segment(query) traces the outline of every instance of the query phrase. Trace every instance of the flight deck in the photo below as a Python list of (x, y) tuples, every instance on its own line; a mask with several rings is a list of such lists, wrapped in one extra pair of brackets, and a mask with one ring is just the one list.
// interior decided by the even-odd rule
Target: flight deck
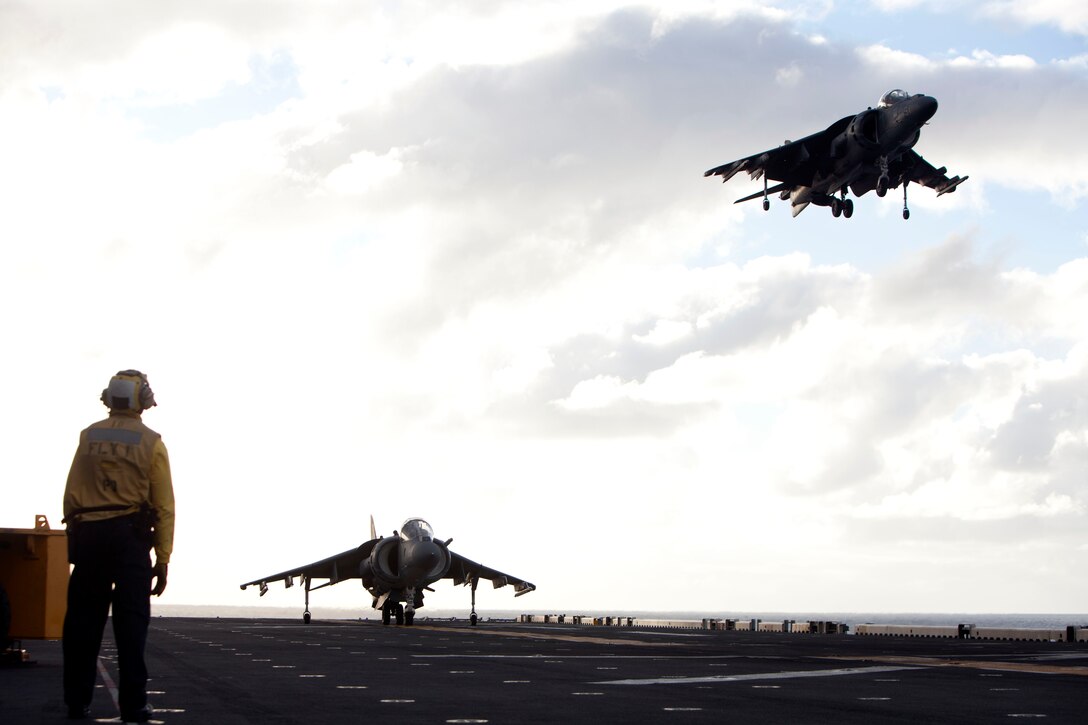
[[(438, 723), (912, 723), (981, 723), (1028, 719), (1053, 723), (1084, 723), (1084, 694), (1088, 689), (1088, 642), (1023, 642), (724, 631), (591, 627), (563, 624), (416, 621), (415, 627), (384, 626), (374, 621), (314, 620), (309, 624), (279, 619), (154, 618), (147, 647), (150, 703), (157, 709), (153, 721), (171, 725), (327, 722)], [(62, 649), (57, 641), (24, 641), (33, 664), (0, 668), (0, 721), (7, 723), (57, 723), (65, 719), (61, 685)], [(107, 626), (91, 722), (118, 722), (116, 652)]]

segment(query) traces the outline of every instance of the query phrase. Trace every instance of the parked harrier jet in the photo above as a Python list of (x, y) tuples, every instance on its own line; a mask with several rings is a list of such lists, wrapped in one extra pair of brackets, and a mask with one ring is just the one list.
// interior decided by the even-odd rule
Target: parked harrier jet
[[(257, 579), (241, 585), (243, 590), (252, 585), (259, 585), (261, 597), (268, 592), (267, 582), (283, 581), (286, 587), (293, 586), (295, 576), (300, 578), (305, 590), (304, 622), (310, 622), (309, 592), (348, 579), (361, 577), (363, 585), (373, 597), (372, 607), (382, 611), (382, 624), (389, 624), (394, 617), (397, 624), (412, 625), (415, 610), (423, 606), (423, 590), (434, 591), (428, 586), (441, 578), (451, 578), (454, 583), (471, 586), (472, 596), (471, 624), (476, 625), (475, 594), (480, 578), (490, 580), (495, 588), (513, 584), (515, 597), (535, 590), (536, 585), (479, 564), (448, 550), (451, 538), (444, 542), (436, 540), (431, 526), (421, 518), (409, 518), (391, 538), (378, 537), (371, 517), (371, 539), (358, 547), (307, 565)], [(311, 584), (314, 579), (328, 580), (315, 587)]]
[[(911, 95), (897, 88), (884, 94), (877, 107), (839, 120), (825, 130), (767, 151), (716, 167), (705, 172), (704, 176), (721, 176), (725, 182), (743, 170), (754, 179), (764, 178), (763, 191), (738, 199), (738, 203), (762, 197), (764, 210), (770, 209), (769, 194), (778, 193), (783, 200), (789, 199), (795, 217), (811, 203), (830, 207), (833, 216), (852, 217), (853, 201), (847, 197), (847, 190), (860, 197), (872, 189), (882, 198), (892, 188), (903, 185), (903, 218), (908, 220), (907, 185), (912, 182), (935, 189), (938, 196), (952, 192), (969, 177), (947, 177), (945, 167), (935, 168), (911, 149), (919, 139), (921, 127), (937, 112), (937, 99), (921, 94)], [(781, 183), (768, 187), (768, 179)]]

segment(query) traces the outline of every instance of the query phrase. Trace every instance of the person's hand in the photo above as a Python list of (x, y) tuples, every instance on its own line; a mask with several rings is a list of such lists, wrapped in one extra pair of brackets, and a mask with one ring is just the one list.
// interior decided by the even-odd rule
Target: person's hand
[(165, 590), (167, 582), (168, 565), (164, 563), (156, 563), (153, 569), (152, 576), (154, 581), (154, 585), (151, 590), (151, 594), (155, 596), (161, 596)]

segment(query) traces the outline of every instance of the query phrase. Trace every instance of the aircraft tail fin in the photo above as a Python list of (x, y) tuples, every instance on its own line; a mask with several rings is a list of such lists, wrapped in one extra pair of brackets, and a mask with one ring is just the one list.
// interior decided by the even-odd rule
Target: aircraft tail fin
[(376, 532), (376, 528), (373, 515), (370, 515), (370, 536), (371, 540), (378, 538)]

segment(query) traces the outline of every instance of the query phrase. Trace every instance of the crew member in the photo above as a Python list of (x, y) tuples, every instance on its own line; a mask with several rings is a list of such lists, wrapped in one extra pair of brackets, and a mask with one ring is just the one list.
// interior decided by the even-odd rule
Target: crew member
[[(112, 377), (100, 400), (110, 409), (109, 417), (82, 431), (66, 484), (63, 506), (69, 545), (69, 560), (72, 566), (63, 635), (65, 701), (70, 719), (87, 719), (97, 677), (97, 660), (107, 616), (112, 605), (114, 635), (118, 652), (119, 683), (118, 702), (123, 722), (147, 722), (152, 714), (146, 695), (147, 669), (143, 658), (150, 616), (150, 594), (161, 595), (166, 587), (168, 563), (173, 548), (174, 498), (167, 451), (159, 434), (144, 425), (141, 414), (157, 404), (146, 376), (137, 370), (123, 370)], [(155, 563), (152, 567), (149, 552), (155, 550)]]

